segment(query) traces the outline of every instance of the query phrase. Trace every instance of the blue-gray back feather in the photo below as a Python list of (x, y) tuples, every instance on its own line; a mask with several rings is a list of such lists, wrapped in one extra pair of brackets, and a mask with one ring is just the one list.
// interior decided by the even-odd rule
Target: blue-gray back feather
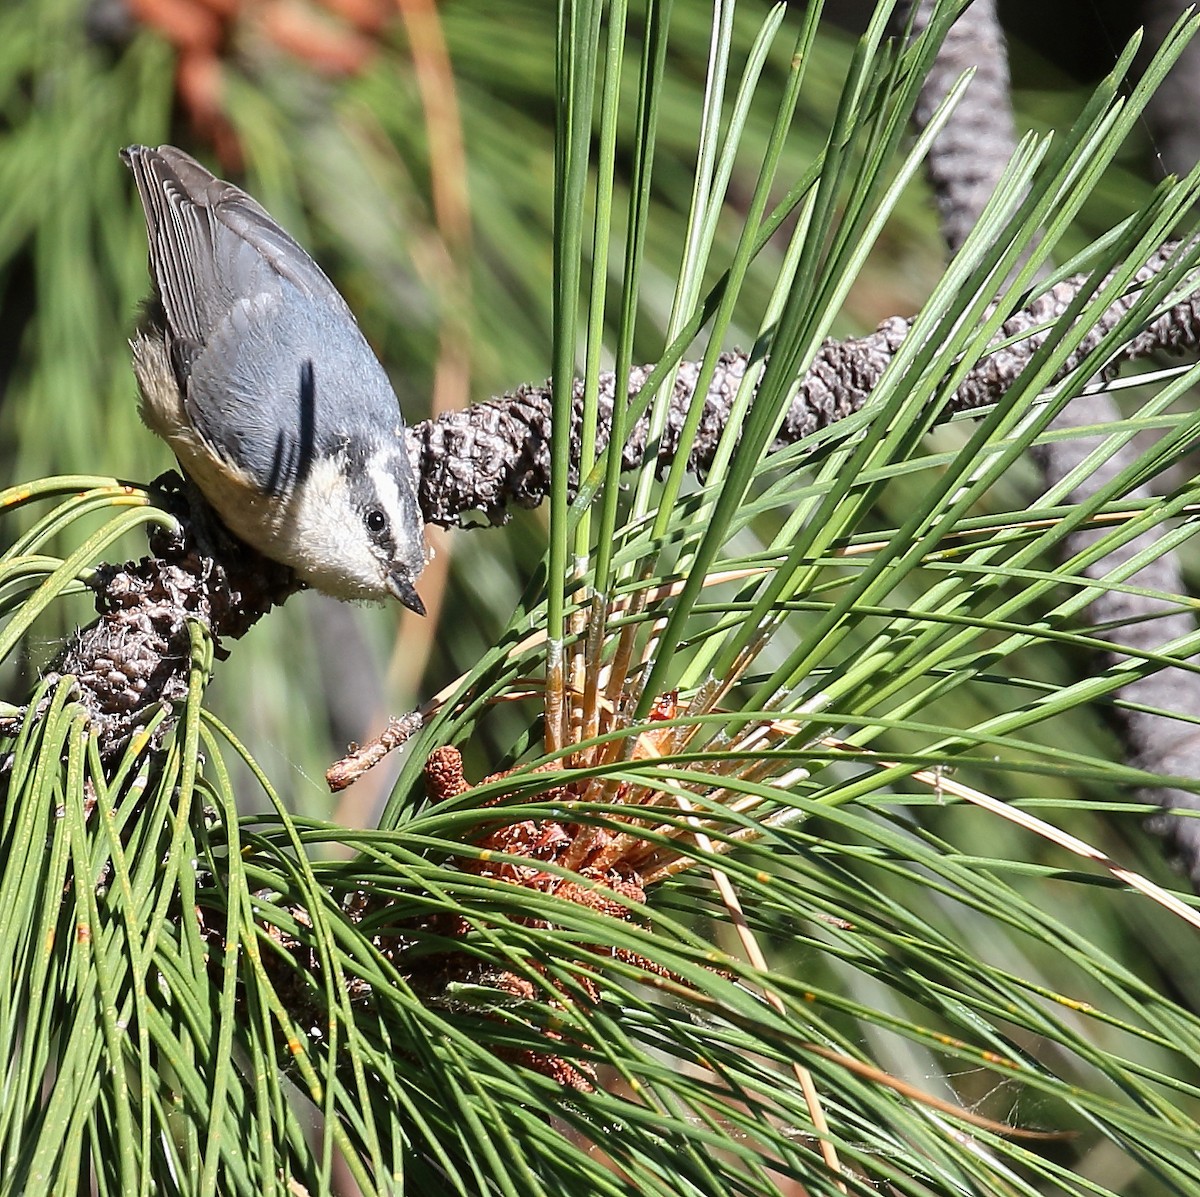
[[(132, 146), (122, 154), (133, 173), (147, 218), (150, 266), (161, 311), (157, 314), (191, 423), (214, 451), (245, 474), (265, 493), (283, 493), (301, 481), (315, 456), (346, 450), (360, 428), (393, 430), (401, 447), (403, 425), (396, 396), (344, 300), (309, 255), (246, 192), (216, 177), (175, 147)], [(403, 451), (398, 469), (407, 472)]]

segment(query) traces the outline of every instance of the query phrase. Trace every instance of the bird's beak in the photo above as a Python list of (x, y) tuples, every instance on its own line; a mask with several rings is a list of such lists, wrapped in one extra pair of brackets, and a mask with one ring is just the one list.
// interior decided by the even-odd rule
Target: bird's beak
[(400, 602), (420, 616), (426, 615), (426, 609), (413, 584), (405, 574), (394, 570), (388, 572), (386, 584), (389, 590)]

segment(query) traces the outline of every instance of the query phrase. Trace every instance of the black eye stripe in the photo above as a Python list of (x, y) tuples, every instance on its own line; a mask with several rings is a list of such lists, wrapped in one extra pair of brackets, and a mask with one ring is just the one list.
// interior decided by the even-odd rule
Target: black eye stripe
[[(349, 442), (341, 448), (342, 459), (345, 464), (345, 477), (351, 492), (353, 505), (364, 529), (374, 546), (390, 559), (396, 552), (395, 529), (393, 523), (394, 513), (389, 508), (373, 476), (378, 460), (377, 454), (361, 455), (357, 443)], [(397, 513), (395, 518), (403, 518)]]

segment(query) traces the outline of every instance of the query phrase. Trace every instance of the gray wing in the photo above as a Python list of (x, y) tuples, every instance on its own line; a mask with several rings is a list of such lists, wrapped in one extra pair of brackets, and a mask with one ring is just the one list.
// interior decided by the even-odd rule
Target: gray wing
[(304, 476), (315, 455), (333, 451), (360, 427), (402, 427), (397, 399), (343, 299), (309, 255), (244, 191), (219, 179), (177, 148), (133, 146), (122, 152), (135, 177), (147, 220), (150, 266), (158, 296), (167, 347), (193, 426), (216, 452), (247, 475), (266, 493), (282, 493)]
[(329, 304), (353, 321), (353, 315), (336, 289), (303, 248), (247, 193), (212, 174), (189, 155), (172, 146), (150, 147), (135, 145), (121, 151), (134, 176), (147, 222), (151, 271), (171, 335), (196, 345), (204, 345), (237, 299), (248, 298), (271, 286), (270, 273), (286, 280), (310, 299)]

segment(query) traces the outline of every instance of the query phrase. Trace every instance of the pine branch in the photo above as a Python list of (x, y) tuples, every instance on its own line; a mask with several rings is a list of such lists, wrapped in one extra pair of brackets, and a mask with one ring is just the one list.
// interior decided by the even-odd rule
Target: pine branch
[[(91, 582), (100, 619), (73, 634), (47, 675), (52, 682), (57, 676), (74, 676), (80, 703), (87, 709), (103, 761), (115, 761), (135, 732), (161, 707), (174, 704), (186, 697), (191, 656), (189, 622), (203, 623), (218, 640), (241, 638), (264, 614), (299, 589), (290, 569), (268, 560), (227, 532), (193, 486), (169, 472), (153, 484), (161, 491), (161, 501), (178, 519), (174, 533), (156, 527), (150, 534), (150, 555), (135, 562), (99, 566)], [(160, 741), (171, 725), (168, 719), (156, 731)]]
[[(952, 25), (923, 84), (914, 114), (914, 123), (923, 130), (957, 81), (968, 70), (975, 71), (971, 83), (935, 141), (926, 160), (926, 173), (934, 192), (943, 239), (952, 253), (959, 251), (981, 215), (1014, 151), (1016, 141), (1006, 49), (996, 13), (995, 0), (974, 0)], [(910, 19), (914, 36), (926, 30), (935, 8), (931, 0), (903, 0), (893, 13), (893, 24), (900, 33)]]
[[(55, 669), (79, 678), (80, 700), (92, 713), (105, 759), (113, 759), (159, 705), (176, 697), (188, 669), (188, 655), (181, 639), (189, 619), (203, 622), (218, 641), (237, 638), (297, 587), (286, 571), (228, 537), (189, 488), (180, 511), (181, 534), (173, 543), (155, 542), (150, 558), (98, 571), (95, 584), (100, 619), (71, 638)], [(462, 522), (471, 512), (482, 512), (491, 525), (504, 523), (509, 506), (535, 507), (546, 495), (549, 483), (550, 387), (529, 385), (512, 394), (445, 415), (409, 430), (409, 448), (417, 473), (425, 520), (445, 526)], [(893, 316), (867, 337), (825, 342), (802, 382), (772, 449), (789, 447), (861, 409), (908, 333), (911, 321)], [(1005, 346), (980, 362), (948, 403), (941, 417), (977, 410), (999, 399), (1050, 333), (1049, 327), (1088, 283), (1080, 274), (1055, 286), (1008, 319), (1000, 333)], [(1200, 344), (1200, 290), (1183, 298), (1124, 346), (1110, 367), (1160, 351), (1188, 352)], [(705, 411), (688, 466), (701, 476), (710, 465), (746, 364), (746, 354), (725, 354), (704, 401)], [(661, 470), (669, 467), (700, 367), (687, 362), (680, 368), (667, 429), (655, 452)], [(1135, 287), (1096, 322), (1062, 372), (1078, 366), (1136, 299)], [(637, 422), (622, 454), (626, 470), (639, 466), (646, 452), (647, 421)], [(1170, 264), (1180, 244), (1165, 243), (1136, 274), (1144, 282)], [(613, 375), (602, 379), (599, 444), (606, 445), (613, 403)], [(635, 399), (651, 368), (633, 370), (629, 399)], [(582, 396), (576, 387), (576, 413)]]
[[(409, 452), (419, 479), (419, 495), (426, 521), (443, 526), (459, 524), (471, 512), (481, 512), (492, 525), (505, 522), (508, 507), (535, 507), (547, 496), (552, 392), (547, 385), (525, 385), (510, 394), (423, 423), (409, 430)], [(862, 408), (911, 327), (911, 320), (892, 316), (868, 336), (824, 343), (802, 383), (775, 441), (776, 450), (796, 443)], [(984, 359), (960, 386), (942, 417), (980, 408), (996, 401), (1020, 374), (1049, 333), (1048, 329), (1087, 285), (1087, 276), (1081, 274), (1061, 282), (1007, 320), (1002, 338), (1016, 341)], [(747, 362), (745, 353), (725, 353), (704, 401), (704, 414), (688, 466), (702, 476), (711, 463)], [(1200, 295), (1188, 295), (1127, 344), (1112, 366), (1164, 350), (1184, 353), (1200, 344)], [(699, 368), (696, 363), (683, 363), (672, 399), (668, 426), (655, 454), (661, 472), (671, 464)], [(1106, 310), (1064, 368), (1064, 375), (1083, 361), (1136, 300), (1133, 291)], [(622, 454), (625, 470), (640, 465), (646, 453), (647, 419), (637, 422)], [(598, 443), (606, 447), (614, 397), (614, 376), (608, 373), (602, 375)], [(1180, 245), (1169, 241), (1138, 271), (1137, 282), (1145, 282), (1170, 263)], [(635, 399), (651, 368), (641, 367), (632, 371), (629, 400)], [(577, 443), (582, 386), (577, 383), (572, 440)]]

